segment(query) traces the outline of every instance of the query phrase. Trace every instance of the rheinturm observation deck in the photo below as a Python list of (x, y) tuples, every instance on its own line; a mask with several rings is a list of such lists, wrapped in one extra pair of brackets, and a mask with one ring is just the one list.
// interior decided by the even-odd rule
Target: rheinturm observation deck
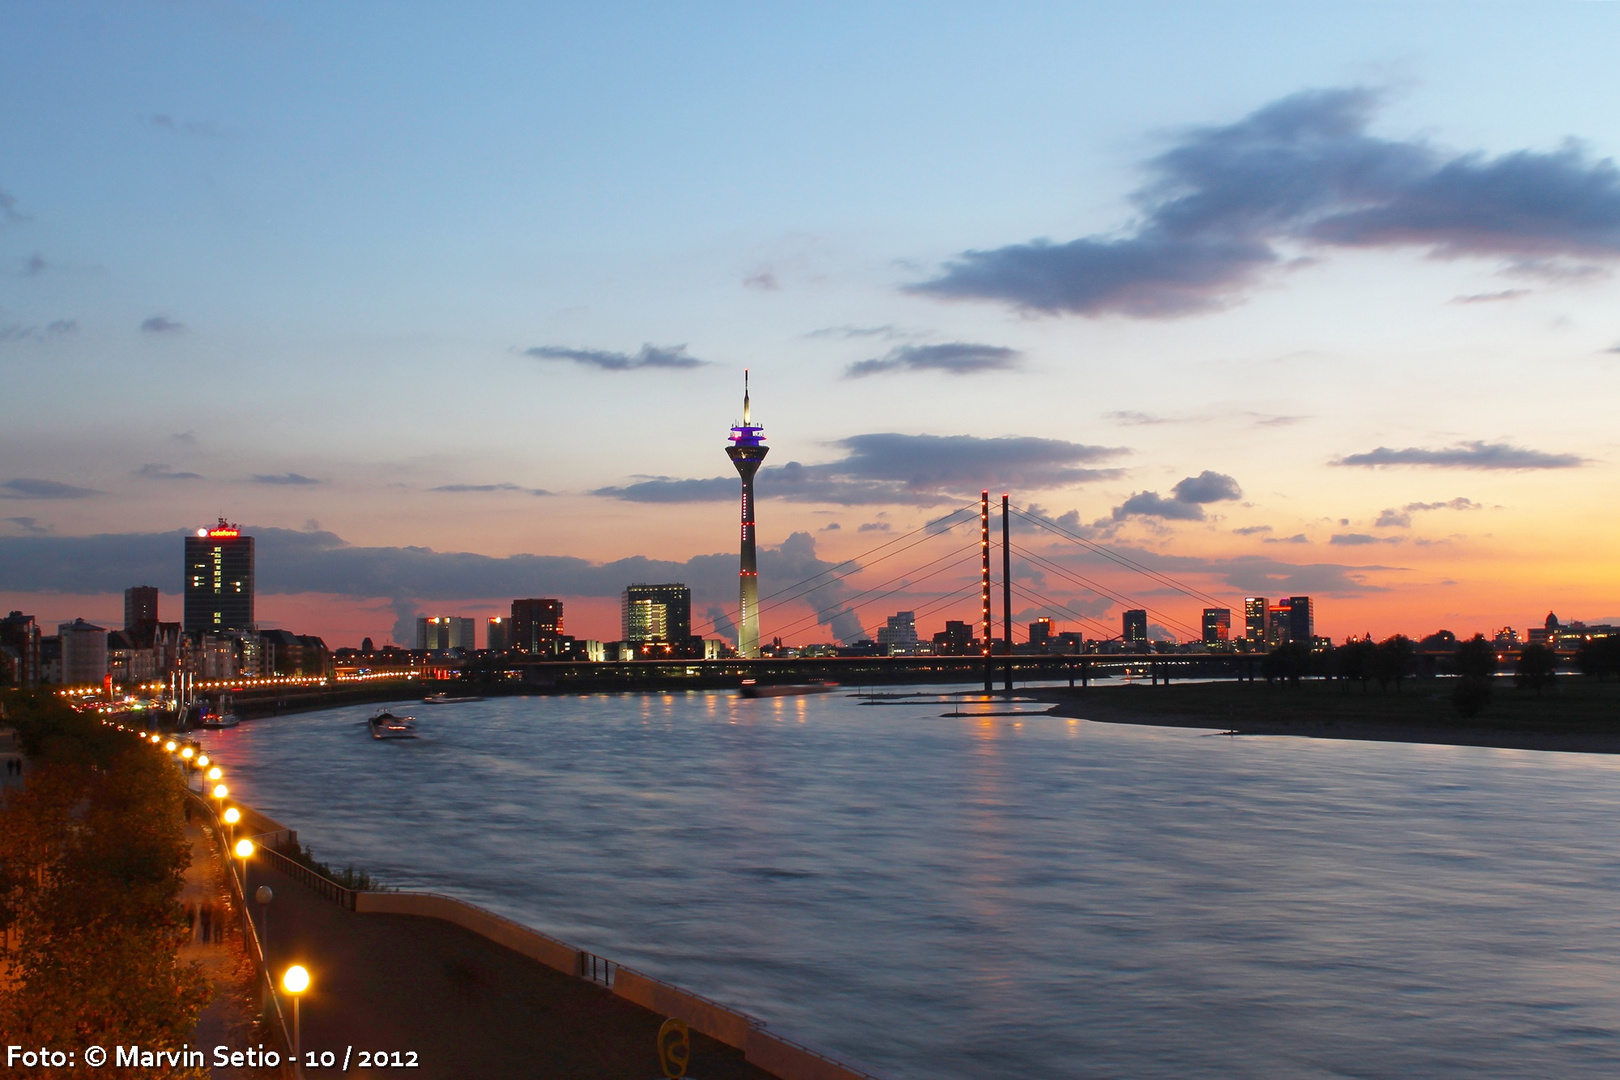
[(740, 615), (738, 652), (741, 657), (754, 658), (759, 655), (758, 588), (755, 535), (754, 477), (769, 449), (764, 443), (763, 427), (752, 424), (748, 388), (748, 374), (745, 369), (745, 391), (741, 424), (731, 427), (730, 444), (726, 449), (741, 478), (741, 537), (739, 583)]

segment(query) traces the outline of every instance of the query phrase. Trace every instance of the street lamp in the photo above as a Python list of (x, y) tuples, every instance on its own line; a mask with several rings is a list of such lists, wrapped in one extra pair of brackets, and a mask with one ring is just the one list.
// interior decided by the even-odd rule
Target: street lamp
[(229, 807), (223, 812), (222, 819), (225, 824), (231, 827), (231, 836), (234, 837), (234, 828), (241, 818), (240, 810), (235, 807)]
[(306, 991), (310, 983), (309, 973), (302, 965), (291, 965), (283, 975), (283, 989), (294, 997), (294, 1023), (293, 1044), (295, 1069), (299, 1067), (300, 1045), (300, 1026), (299, 1003), (302, 993)]
[(207, 775), (207, 779), (211, 781), (219, 781), (223, 775), (222, 769), (216, 765), (209, 769)]
[(168, 740), (164, 745), (165, 751), (172, 754), (177, 749), (177, 743), (173, 740)]
[(206, 769), (210, 763), (210, 758), (205, 754), (200, 754), (197, 758), (196, 764), (198, 768)]
[(213, 797), (218, 800), (222, 800), (228, 796), (228, 789), (226, 785), (222, 783), (217, 783), (212, 790)]

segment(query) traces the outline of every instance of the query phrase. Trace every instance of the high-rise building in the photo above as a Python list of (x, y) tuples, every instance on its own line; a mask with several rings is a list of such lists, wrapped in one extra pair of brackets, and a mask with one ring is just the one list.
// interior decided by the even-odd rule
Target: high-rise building
[(1148, 641), (1147, 624), (1147, 613), (1145, 609), (1124, 610), (1122, 617), (1122, 640), (1129, 644), (1144, 644)]
[(1028, 624), (1028, 640), (1031, 645), (1044, 646), (1051, 640), (1053, 623), (1050, 618), (1040, 618)]
[(973, 652), (973, 627), (963, 620), (948, 620), (943, 631), (934, 635), (933, 640), (936, 651), (942, 655), (967, 655)]
[(1205, 646), (1219, 646), (1227, 644), (1230, 639), (1231, 620), (1232, 612), (1226, 608), (1205, 608), (1203, 612), (1202, 633)]
[(8, 651), (12, 678), (17, 685), (28, 687), (38, 684), (43, 678), (41, 651), (41, 630), (34, 616), (24, 614), (19, 610), (12, 610), (5, 619), (0, 619), (0, 647)]
[(622, 640), (628, 643), (665, 642), (684, 648), (691, 633), (690, 590), (682, 583), (650, 584), (639, 583), (628, 586), (622, 594)]
[(126, 632), (137, 632), (145, 628), (154, 627), (158, 621), (159, 589), (151, 586), (137, 586), (126, 589), (123, 628)]
[(488, 618), (486, 637), (486, 648), (493, 652), (505, 652), (509, 647), (509, 638), (510, 620), (499, 616)]
[(1246, 597), (1244, 601), (1244, 640), (1252, 644), (1262, 644), (1268, 639), (1267, 629), (1268, 606), (1266, 597)]
[(416, 621), (416, 649), (431, 652), (444, 652), (454, 649), (461, 649), (469, 652), (474, 650), (476, 621), (472, 618), (448, 616), (418, 617)]
[(1288, 598), (1288, 634), (1289, 640), (1307, 645), (1311, 645), (1314, 635), (1313, 601), (1309, 596), (1297, 596)]
[(759, 656), (758, 583), (755, 544), (754, 478), (769, 449), (764, 444), (763, 427), (752, 424), (747, 380), (749, 375), (745, 369), (745, 389), (742, 423), (732, 427), (729, 439), (732, 444), (726, 450), (741, 478), (741, 535), (739, 581), (739, 598), (740, 610), (738, 655), (745, 658), (755, 658)]
[(185, 539), (185, 563), (183, 627), (187, 634), (240, 630), (251, 631), (254, 627), (254, 539), (241, 534), (237, 526), (221, 518), (213, 529), (201, 528)]
[(513, 599), (507, 647), (531, 654), (551, 653), (563, 631), (563, 601), (551, 598)]
[(108, 634), (106, 629), (89, 623), (81, 618), (58, 626), (58, 635), (61, 645), (62, 685), (101, 685), (108, 671), (107, 658)]
[(888, 618), (886, 626), (879, 628), (877, 632), (877, 643), (881, 654), (890, 655), (915, 651), (918, 641), (915, 623), (915, 614), (911, 611), (901, 611)]

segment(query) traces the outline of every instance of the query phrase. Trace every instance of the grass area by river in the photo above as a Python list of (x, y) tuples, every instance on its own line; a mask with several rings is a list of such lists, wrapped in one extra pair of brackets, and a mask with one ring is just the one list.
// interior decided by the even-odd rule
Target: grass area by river
[(1205, 727), (1242, 733), (1480, 745), (1620, 753), (1620, 682), (1601, 682), (1585, 677), (1559, 677), (1555, 686), (1540, 693), (1513, 685), (1512, 679), (1497, 679), (1490, 700), (1479, 714), (1465, 719), (1452, 703), (1453, 679), (1406, 680), (1400, 691), (1340, 682), (1308, 681), (1296, 685), (1231, 682), (1107, 685), (1087, 689), (1044, 691), (1038, 696), (1056, 702), (1055, 714), (1115, 722)]

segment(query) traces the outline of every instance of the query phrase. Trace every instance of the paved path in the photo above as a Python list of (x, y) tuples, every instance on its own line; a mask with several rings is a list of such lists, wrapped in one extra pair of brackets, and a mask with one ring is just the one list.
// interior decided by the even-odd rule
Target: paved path
[[(191, 857), (180, 896), (192, 923), (192, 939), (177, 952), (180, 962), (197, 962), (214, 986), (216, 994), (202, 1012), (190, 1044), (205, 1051), (211, 1061), (214, 1046), (244, 1047), (252, 1043), (253, 1013), (245, 987), (253, 972), (245, 963), (235, 911), (227, 889), (224, 867), (212, 837), (212, 828), (198, 817), (187, 820), (186, 835), (191, 847)], [(212, 1071), (213, 1080), (233, 1080), (244, 1073), (230, 1068)]]
[[(654, 1080), (662, 1076), (654, 1041), (663, 1017), (613, 995), (609, 990), (550, 968), (451, 923), (425, 917), (351, 913), (265, 865), (261, 857), (250, 871), (248, 893), (265, 883), (273, 889), (266, 936), (259, 904), (251, 912), (268, 940), (269, 963), (278, 976), (290, 963), (304, 964), (313, 980), (300, 1005), (303, 1050), (332, 1051), (337, 1065), (332, 1070), (310, 1069), (306, 1077), (335, 1076), (349, 1053), (349, 1075), (360, 1078), (390, 1076), (405, 1080), (499, 1080), (529, 1078), (596, 1080)], [(771, 1075), (744, 1061), (742, 1052), (693, 1032), (690, 1076), (695, 1080), (771, 1080)], [(410, 1071), (358, 1067), (360, 1051), (416, 1052), (419, 1067)]]

